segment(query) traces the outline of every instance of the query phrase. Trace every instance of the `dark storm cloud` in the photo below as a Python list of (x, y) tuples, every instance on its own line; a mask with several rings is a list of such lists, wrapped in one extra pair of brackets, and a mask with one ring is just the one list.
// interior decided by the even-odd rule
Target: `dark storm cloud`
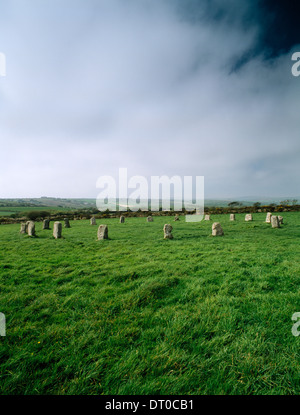
[(257, 51), (264, 50), (268, 58), (273, 58), (287, 52), (300, 43), (300, 27), (299, 23), (300, 7), (299, 1), (295, 0), (284, 1), (280, 0), (262, 0), (258, 3), (257, 20), (261, 28), (261, 32), (257, 46)]
[(253, 43), (248, 50), (233, 63), (233, 69), (237, 70), (247, 62), (259, 55), (262, 55), (264, 59), (271, 59), (288, 52), (295, 46), (300, 43), (300, 27), (299, 23), (300, 5), (298, 0), (291, 0), (287, 1), (279, 0), (230, 0), (226, 1), (220, 0), (187, 0), (184, 2), (177, 0), (177, 6), (178, 10), (188, 21), (196, 23), (200, 23), (206, 20), (219, 24), (233, 25), (237, 27), (241, 30), (246, 31), (252, 28), (256, 28), (256, 37)]

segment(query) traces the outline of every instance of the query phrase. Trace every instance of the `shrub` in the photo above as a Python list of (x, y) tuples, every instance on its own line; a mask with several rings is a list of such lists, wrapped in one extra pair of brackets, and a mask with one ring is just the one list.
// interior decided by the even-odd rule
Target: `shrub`
[(26, 214), (26, 217), (31, 220), (35, 220), (39, 218), (44, 218), (50, 216), (50, 212), (46, 211), (31, 211)]

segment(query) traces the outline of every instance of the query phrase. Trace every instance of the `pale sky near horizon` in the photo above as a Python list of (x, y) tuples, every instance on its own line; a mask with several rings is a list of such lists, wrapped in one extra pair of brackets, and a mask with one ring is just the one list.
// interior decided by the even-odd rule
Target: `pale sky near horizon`
[[(275, 17), (282, 16), (282, 9), (266, 14), (267, 0), (230, 0), (225, 3), (218, 0), (28, 0), (0, 0), (0, 52), (6, 55), (6, 77), (0, 77), (0, 141), (1, 147), (0, 198), (53, 196), (58, 197), (96, 197), (100, 190), (96, 188), (97, 178), (106, 174), (118, 178), (119, 168), (127, 168), (129, 176), (205, 176), (205, 198), (234, 198), (254, 195), (264, 197), (299, 196), (300, 118), (299, 114), (300, 78), (292, 76), (291, 52), (300, 51), (300, 36), (292, 31), (293, 23), (288, 20), (278, 28)], [(286, 16), (296, 14), (294, 10), (286, 10)], [(285, 36), (280, 44), (280, 29)]]

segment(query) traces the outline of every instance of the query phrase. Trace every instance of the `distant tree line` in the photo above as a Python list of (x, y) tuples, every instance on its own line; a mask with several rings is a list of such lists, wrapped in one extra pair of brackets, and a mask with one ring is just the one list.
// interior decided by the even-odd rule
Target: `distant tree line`
[[(183, 209), (180, 211), (173, 211), (175, 210), (165, 211), (159, 210), (158, 212), (144, 211), (139, 210), (135, 212), (129, 211), (110, 211), (108, 208), (105, 212), (101, 212), (96, 208), (86, 208), (82, 209), (54, 210), (36, 210), (24, 212), (24, 211), (14, 213), (9, 216), (0, 217), (0, 223), (11, 223), (20, 222), (26, 220), (41, 221), (46, 218), (53, 220), (61, 220), (67, 216), (70, 220), (77, 219), (89, 219), (94, 215), (96, 219), (117, 217), (121, 214), (128, 217), (139, 217), (151, 215), (156, 216), (163, 216), (192, 214), (196, 212), (190, 212)], [(274, 203), (263, 205), (259, 202), (255, 202), (252, 206), (247, 206), (242, 203), (237, 201), (228, 203), (228, 206), (223, 207), (205, 206), (204, 211), (207, 214), (252, 213), (261, 212), (279, 212), (300, 211), (300, 205), (296, 204), (297, 199), (283, 201), (278, 206)]]
[(293, 205), (291, 206), (297, 205), (298, 201), (297, 199), (291, 199), (293, 200), (286, 199), (288, 200), (284, 200), (280, 202), (280, 205), (284, 205), (288, 206)]

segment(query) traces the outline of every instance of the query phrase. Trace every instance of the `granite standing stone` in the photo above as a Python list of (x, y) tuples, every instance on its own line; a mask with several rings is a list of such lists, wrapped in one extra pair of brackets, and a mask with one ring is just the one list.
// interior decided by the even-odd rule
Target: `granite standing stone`
[(49, 219), (45, 219), (44, 221), (43, 219), (43, 230), (48, 230), (50, 229), (49, 224), (50, 226), (50, 221)]
[(235, 221), (235, 214), (230, 214), (230, 221)]
[(279, 228), (280, 226), (279, 220), (277, 216), (272, 216), (271, 218), (271, 222), (272, 228)]
[(29, 236), (35, 236), (35, 223), (33, 221), (29, 221), (27, 228), (27, 232)]
[(125, 221), (125, 217), (124, 216), (120, 216), (120, 223), (124, 223)]
[(25, 227), (26, 233), (28, 232), (28, 228), (30, 221), (28, 221), (25, 223)]
[(96, 220), (94, 216), (90, 219), (90, 224), (92, 225), (96, 225)]
[(253, 221), (253, 219), (252, 214), (246, 214), (245, 219), (245, 221)]
[(152, 216), (148, 216), (147, 218), (147, 222), (153, 222), (153, 217)]
[(98, 240), (108, 239), (108, 229), (107, 225), (100, 225), (98, 229), (98, 233), (97, 234)]
[(173, 239), (172, 230), (173, 229), (171, 225), (169, 224), (165, 224), (163, 229), (164, 231), (164, 239)]
[(26, 223), (21, 223), (20, 233), (22, 234), (26, 234)]
[(53, 235), (55, 239), (58, 239), (62, 237), (62, 226), (61, 222), (57, 221), (55, 223), (54, 221), (53, 230)]
[(212, 236), (223, 236), (224, 234), (223, 230), (220, 224), (220, 223), (215, 222), (214, 224), (213, 222), (212, 229)]
[(272, 213), (268, 212), (266, 217), (266, 221), (264, 222), (268, 223), (272, 223), (271, 222)]
[(206, 221), (210, 221), (210, 215), (205, 215), (204, 221), (205, 220)]
[(67, 228), (71, 228), (69, 221), (68, 217), (67, 219), (66, 217), (64, 220), (64, 227)]

